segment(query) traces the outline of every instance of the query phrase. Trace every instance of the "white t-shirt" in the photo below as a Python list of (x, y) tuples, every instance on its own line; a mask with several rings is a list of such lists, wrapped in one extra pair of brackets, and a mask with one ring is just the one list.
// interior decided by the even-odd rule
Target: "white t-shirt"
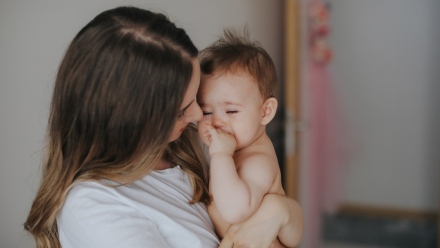
[(128, 185), (117, 187), (108, 187), (96, 182), (83, 182), (76, 185), (70, 190), (57, 218), (60, 241), (63, 248), (115, 248), (168, 247), (197, 248), (218, 247), (219, 242), (204, 204), (200, 203), (190, 205), (189, 202), (192, 198), (192, 190), (187, 174), (178, 166), (170, 169), (154, 171), (140, 180)]

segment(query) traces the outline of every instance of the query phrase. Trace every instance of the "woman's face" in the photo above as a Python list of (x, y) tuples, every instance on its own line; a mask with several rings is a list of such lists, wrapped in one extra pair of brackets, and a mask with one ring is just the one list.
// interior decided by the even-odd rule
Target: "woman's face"
[(198, 121), (203, 117), (202, 112), (196, 100), (196, 97), (200, 82), (200, 67), (199, 60), (196, 58), (192, 60), (193, 66), (193, 70), (191, 79), (187, 90), (184, 97), (182, 104), (180, 108), (178, 119), (173, 129), (172, 133), (170, 137), (169, 142), (171, 142), (179, 138), (184, 129), (186, 128), (189, 123)]

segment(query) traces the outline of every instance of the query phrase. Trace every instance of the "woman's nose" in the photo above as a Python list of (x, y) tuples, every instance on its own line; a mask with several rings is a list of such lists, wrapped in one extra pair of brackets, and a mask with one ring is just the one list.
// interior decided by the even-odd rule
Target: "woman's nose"
[(196, 101), (193, 102), (193, 103), (187, 111), (188, 111), (188, 114), (186, 118), (185, 117), (185, 122), (187, 122), (187, 123), (200, 121), (202, 119), (203, 115), (202, 111), (200, 107)]

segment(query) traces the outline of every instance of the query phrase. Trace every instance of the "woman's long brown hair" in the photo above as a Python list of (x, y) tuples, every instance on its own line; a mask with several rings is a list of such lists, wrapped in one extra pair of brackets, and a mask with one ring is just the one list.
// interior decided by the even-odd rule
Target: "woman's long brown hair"
[(153, 170), (160, 159), (164, 158), (173, 163), (177, 163), (188, 173), (194, 189), (193, 202), (209, 202), (209, 197), (207, 189), (206, 166), (194, 126), (190, 126), (179, 139), (169, 144), (168, 140), (177, 118), (179, 109), (190, 80), (192, 72), (192, 59), (197, 57), (198, 51), (183, 29), (178, 28), (163, 15), (132, 7), (121, 7), (100, 13), (77, 34), (68, 48), (60, 66), (56, 79), (52, 100), (48, 128), (48, 143), (41, 184), (25, 224), (25, 228), (35, 237), (37, 247), (54, 248), (61, 247), (59, 239), (56, 218), (70, 188), (79, 181), (108, 179), (124, 184), (133, 182)]

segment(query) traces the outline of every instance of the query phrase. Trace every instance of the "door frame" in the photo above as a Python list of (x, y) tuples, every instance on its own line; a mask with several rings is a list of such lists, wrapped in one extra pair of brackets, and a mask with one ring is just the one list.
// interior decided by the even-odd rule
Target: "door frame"
[(285, 88), (284, 92), (285, 102), (285, 129), (286, 133), (285, 138), (285, 166), (284, 170), (285, 176), (285, 187), (286, 195), (294, 199), (298, 200), (299, 196), (299, 174), (300, 152), (300, 145), (301, 143), (299, 130), (297, 127), (300, 122), (301, 117), (300, 70), (300, 5), (299, 0), (284, 0), (284, 22), (285, 34), (284, 41), (285, 45), (284, 72), (284, 82)]

